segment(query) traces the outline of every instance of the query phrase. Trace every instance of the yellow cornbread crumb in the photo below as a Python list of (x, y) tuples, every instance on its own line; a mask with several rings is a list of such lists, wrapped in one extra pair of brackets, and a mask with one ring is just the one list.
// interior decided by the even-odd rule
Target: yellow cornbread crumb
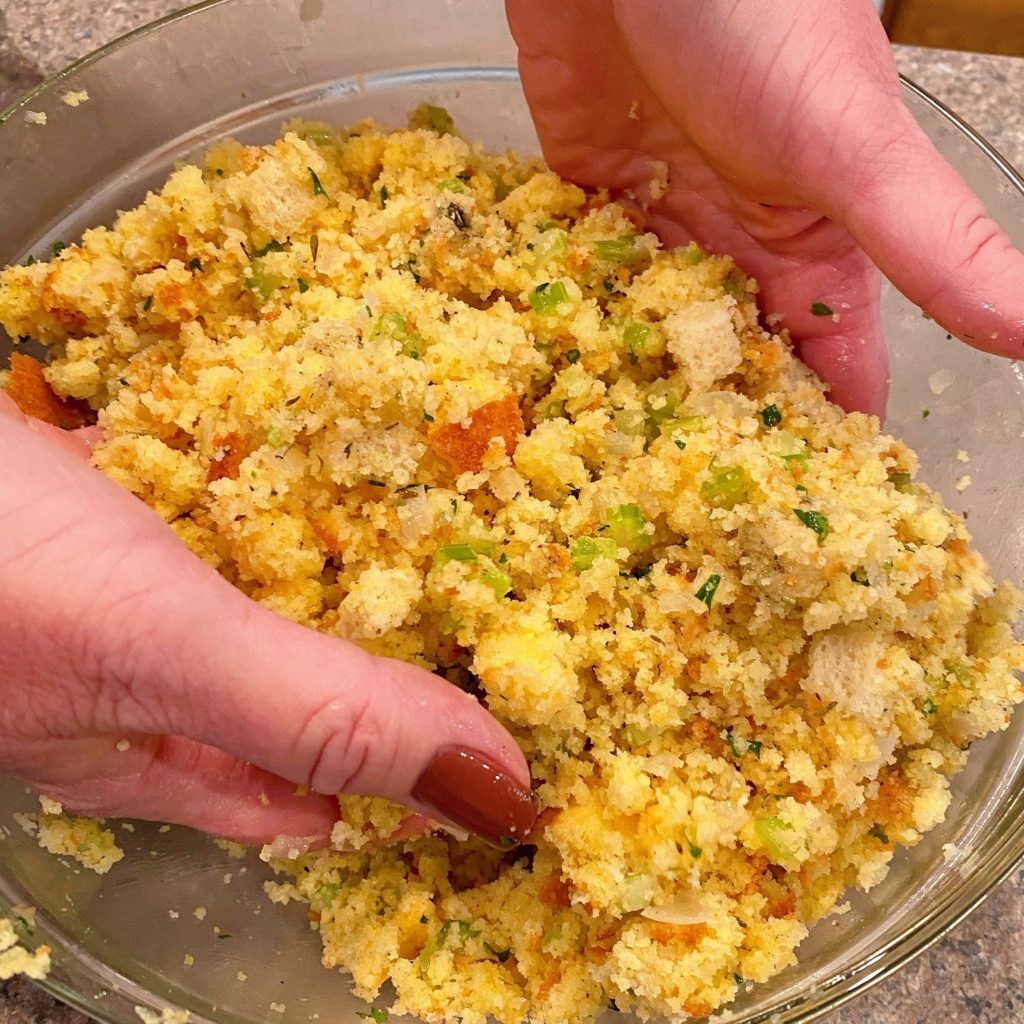
[(47, 976), (51, 965), (51, 952), (48, 946), (39, 946), (33, 952), (18, 943), (18, 936), (12, 922), (0, 916), (0, 981), (5, 981), (17, 975), (23, 975), (32, 979), (41, 980)]
[(642, 1017), (701, 1017), (789, 965), (810, 924), (834, 910), (849, 886), (877, 884), (895, 853), (942, 820), (970, 742), (1007, 724), (1022, 658), (1010, 631), (1020, 600), (1010, 586), (996, 587), (960, 520), (914, 478), (916, 456), (868, 416), (842, 413), (781, 337), (758, 324), (753, 285), (728, 259), (689, 247), (665, 252), (623, 209), (511, 154), (488, 154), (451, 133), (449, 121), (421, 110), (415, 131), (299, 124), (269, 147), (219, 144), (199, 167), (178, 168), (161, 191), (45, 264), (8, 268), (0, 278), (0, 320), (12, 336), (27, 335), (55, 347), (46, 377), (59, 396), (88, 400), (105, 432), (94, 463), (164, 516), (187, 545), (248, 595), (298, 622), (430, 669), (483, 699), (527, 753), (542, 813), (528, 845), (503, 850), (440, 833), (383, 845), (405, 814), (385, 801), (345, 796), (334, 849), (275, 863), (286, 878), (268, 888), (274, 902), (303, 901), (324, 942), (324, 964), (350, 971), (357, 996), (370, 1001), (391, 981), (395, 1011), (434, 1021), (566, 1024), (593, 1018), (611, 1002)]
[(39, 844), (50, 853), (69, 856), (79, 863), (99, 874), (104, 874), (125, 855), (117, 845), (113, 832), (102, 827), (96, 820), (61, 814), (41, 813), (38, 822)]

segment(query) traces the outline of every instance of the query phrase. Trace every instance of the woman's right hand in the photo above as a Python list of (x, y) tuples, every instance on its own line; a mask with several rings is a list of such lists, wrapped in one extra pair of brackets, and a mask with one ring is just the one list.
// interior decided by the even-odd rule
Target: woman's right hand
[(254, 603), (192, 554), (154, 512), (89, 465), (86, 440), (23, 415), (8, 396), (0, 392), (0, 680), (0, 767), (73, 810), (93, 815), (134, 817), (185, 824), (246, 843), (262, 843), (282, 834), (324, 845), (338, 816), (337, 792), (380, 795), (498, 842), (525, 837), (535, 817), (527, 764), (511, 737), (474, 698), (434, 675), (401, 662), (371, 656), (355, 646), (299, 626)]

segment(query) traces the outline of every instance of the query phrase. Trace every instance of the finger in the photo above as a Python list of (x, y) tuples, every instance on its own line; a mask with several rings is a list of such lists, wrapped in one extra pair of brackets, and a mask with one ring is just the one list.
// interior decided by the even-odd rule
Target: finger
[(54, 760), (52, 745), (47, 746), (38, 766), (24, 763), (18, 773), (38, 789), (68, 809), (88, 816), (133, 818), (185, 825), (247, 845), (262, 845), (283, 836), (300, 851), (326, 846), (340, 813), (336, 798), (314, 793), (302, 794), (295, 784), (208, 746), (176, 737), (134, 736), (130, 738), (108, 737), (61, 741), (61, 757)]
[[(77, 728), (84, 721), (94, 732), (128, 731), (187, 736), (324, 794), (344, 792), (384, 796), (494, 840), (525, 835), (535, 815), (526, 760), (506, 730), (472, 697), (431, 673), (391, 659), (373, 657), (354, 645), (296, 625), (251, 601), (188, 551), (164, 523), (130, 494), (74, 459), (60, 457), (34, 432), (16, 425), (0, 431), (11, 443), (0, 498), (11, 506), (0, 539), (0, 560), (18, 568), (17, 591), (0, 597), (23, 642), (14, 652), (0, 648), (0, 672), (29, 673), (36, 697), (75, 702), (62, 712)], [(53, 580), (62, 585), (55, 599)]]
[(996, 223), (988, 217), (980, 200), (933, 146), (899, 99), (893, 100), (880, 112), (870, 137), (851, 137), (844, 146), (846, 163), (838, 172), (823, 176), (821, 202), (847, 228), (888, 278), (912, 301), (954, 335), (981, 350), (1014, 358), (1024, 356), (1024, 258)]
[[(536, 813), (526, 760), (510, 736), (475, 698), (433, 674), (401, 662), (372, 656), (353, 645), (300, 627), (249, 601), (217, 577), (206, 579), (184, 605), (176, 602), (147, 618), (178, 651), (175, 668), (140, 675), (159, 688), (151, 697), (165, 706), (171, 727), (326, 795), (340, 792), (385, 796), (433, 818), (472, 831), (493, 842), (519, 840), (528, 833)], [(191, 637), (187, 650), (181, 651), (180, 636)]]
[(24, 414), (10, 396), (0, 389), (0, 414), (23, 424), (48, 440), (58, 445), (64, 450), (80, 458), (88, 458), (94, 446), (102, 437), (102, 429), (96, 425), (67, 431)]

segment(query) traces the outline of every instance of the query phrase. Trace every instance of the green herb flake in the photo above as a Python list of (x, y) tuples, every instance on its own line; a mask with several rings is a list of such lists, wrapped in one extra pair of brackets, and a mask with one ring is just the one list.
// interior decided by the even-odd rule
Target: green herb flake
[(419, 922), (422, 924), (427, 924), (429, 921), (428, 915), (424, 914), (420, 916)]
[(810, 310), (812, 314), (819, 317), (832, 316), (834, 315), (834, 311), (824, 302), (817, 301), (811, 304)]
[(937, 706), (934, 700), (929, 697), (922, 703), (922, 711), (924, 715), (929, 716), (935, 715), (937, 712)]
[(574, 364), (578, 362), (581, 356), (580, 349), (574, 348), (567, 351), (565, 355), (567, 360), (570, 364)]
[(24, 262), (24, 267), (29, 267), (34, 265), (38, 262), (35, 256), (30, 254)]
[(203, 265), (199, 258), (193, 257), (188, 264), (189, 269), (195, 272), (203, 272)]
[(365, 1012), (361, 1012), (357, 1011), (357, 1015), (363, 1019), (372, 1019), (377, 1024), (385, 1024), (389, 1016), (389, 1011), (375, 1007), (371, 1007), (369, 1011)]
[(923, 419), (927, 419), (930, 415), (930, 411), (927, 407), (922, 410), (922, 417)]
[(868, 834), (877, 839), (884, 844), (890, 844), (890, 839), (887, 833), (881, 824), (876, 823), (868, 830)]
[(220, 940), (230, 939), (234, 936), (230, 933), (220, 932), (222, 933), (218, 933), (217, 938)]
[(726, 737), (733, 754), (738, 760), (748, 753), (759, 759), (761, 750), (763, 745), (761, 741), (744, 739), (729, 731)]
[(434, 422), (435, 418), (428, 412), (424, 410), (423, 415), (423, 419), (428, 422)]
[(704, 603), (710, 611), (714, 598), (721, 581), (721, 575), (712, 573), (695, 593), (696, 598)]
[(794, 508), (793, 511), (799, 520), (808, 528), (814, 531), (819, 536), (819, 543), (823, 541), (830, 532), (830, 528), (828, 520), (822, 513), (816, 511)]
[(466, 194), (468, 190), (464, 182), (456, 178), (450, 178), (440, 181), (437, 188), (441, 191), (449, 191), (458, 194)]
[(777, 405), (771, 404), (761, 410), (760, 415), (765, 426), (772, 427), (779, 425), (782, 421), (782, 415)]
[(504, 836), (499, 838), (499, 844), (503, 847), (512, 847), (516, 845), (516, 840), (513, 838), (508, 836)]
[(52, 244), (52, 254), (56, 259), (62, 252), (68, 248), (68, 243), (61, 241), (57, 241)]
[(871, 585), (865, 569), (861, 567), (850, 573), (850, 580), (855, 583), (862, 586), (867, 587)]
[(329, 197), (322, 184), (316, 172), (310, 167), (306, 167), (311, 176), (313, 188), (313, 194), (321, 196), (329, 200)]
[(686, 446), (686, 442), (679, 439), (675, 439), (674, 442), (675, 446), (680, 450), (685, 450)]
[(702, 849), (692, 840), (687, 836), (687, 842), (689, 847), (689, 851), (693, 859), (699, 859), (702, 855)]
[(379, 196), (382, 209), (385, 208), (390, 197), (390, 193), (386, 185), (383, 185), (379, 191)]
[(795, 490), (805, 494), (809, 493), (808, 489), (805, 485), (801, 484), (795, 484)]
[(128, 386), (128, 380), (123, 376), (119, 376), (117, 379), (119, 384), (123, 387)]
[(559, 306), (569, 301), (569, 296), (565, 286), (561, 281), (556, 280), (552, 282), (546, 282), (539, 285), (530, 293), (529, 298), (531, 306), (536, 313), (542, 315), (549, 315), (557, 312)]
[(284, 252), (285, 246), (276, 239), (271, 238), (265, 245), (257, 249), (253, 254), (253, 259), (257, 259), (273, 252)]
[(142, 307), (143, 312), (149, 312), (152, 307), (153, 303), (153, 296), (151, 295), (144, 300)]
[(737, 973), (733, 973), (732, 977), (734, 982), (737, 986), (741, 986), (745, 984), (745, 980), (741, 974)]

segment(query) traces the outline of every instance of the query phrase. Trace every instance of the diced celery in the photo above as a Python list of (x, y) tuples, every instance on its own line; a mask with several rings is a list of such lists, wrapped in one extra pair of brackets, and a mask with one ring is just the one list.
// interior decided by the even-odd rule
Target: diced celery
[(303, 125), (296, 130), (300, 138), (318, 145), (335, 145), (337, 140), (334, 133), (326, 127), (311, 124), (309, 125)]
[(661, 422), (673, 418), (679, 404), (678, 394), (663, 380), (658, 380), (653, 383), (647, 395), (647, 404), (650, 410), (650, 417), (657, 422)]
[(741, 467), (731, 466), (724, 466), (713, 468), (711, 478), (701, 486), (701, 496), (712, 505), (719, 508), (731, 508), (747, 500), (749, 496), (749, 483), (747, 475)]
[(569, 296), (565, 286), (561, 281), (556, 280), (552, 282), (546, 282), (539, 285), (530, 293), (529, 300), (532, 307), (535, 312), (542, 315), (548, 315), (556, 312), (559, 306), (569, 301)]
[(340, 890), (340, 886), (335, 883), (325, 883), (319, 887), (314, 895), (312, 903), (315, 909), (322, 909), (331, 905), (336, 898)]
[(245, 280), (245, 286), (264, 301), (268, 300), (272, 293), (284, 285), (285, 279), (282, 275), (269, 269), (261, 258), (255, 258), (250, 263), (248, 275)]
[(683, 254), (683, 262), (688, 265), (696, 265), (704, 261), (705, 255), (700, 246), (695, 242), (690, 242)]
[(651, 900), (654, 886), (654, 878), (649, 874), (626, 874), (619, 896), (619, 907), (623, 913), (632, 913), (643, 909), (649, 905)]
[(568, 245), (568, 234), (563, 228), (556, 226), (541, 227), (539, 233), (530, 244), (531, 258), (526, 262), (534, 268), (539, 268), (545, 265), (550, 259), (558, 259), (566, 254)]
[(266, 436), (267, 444), (276, 449), (283, 447), (289, 443), (290, 437), (286, 430), (278, 426), (274, 426), (268, 429)]
[(685, 434), (700, 433), (706, 429), (705, 417), (698, 415), (689, 415), (663, 420), (660, 424), (660, 431), (663, 436), (670, 436), (677, 431)]
[(660, 735), (661, 730), (652, 725), (643, 726), (636, 724), (625, 724), (623, 731), (623, 735), (628, 747), (633, 748), (644, 746), (657, 736)]
[(442, 546), (437, 552), (433, 561), (438, 568), (452, 561), (473, 562), (477, 561), (477, 553), (469, 544), (463, 543)]
[(573, 541), (570, 548), (571, 563), (574, 570), (580, 572), (592, 568), (598, 558), (616, 559), (618, 545), (614, 539), (608, 538), (581, 537)]
[(651, 331), (650, 325), (636, 322), (631, 322), (624, 328), (623, 339), (631, 354), (638, 359), (642, 356), (647, 345)]
[(888, 480), (898, 492), (904, 493), (908, 491), (912, 482), (912, 476), (910, 472), (904, 471), (890, 470), (887, 475)]
[(505, 597), (512, 589), (512, 584), (511, 577), (505, 572), (496, 568), (491, 568), (483, 573), (480, 578), (482, 582), (491, 588), (494, 592), (496, 597), (499, 601)]
[(609, 534), (618, 546), (625, 547), (633, 551), (643, 550), (650, 546), (651, 538), (646, 529), (647, 525), (638, 504), (624, 504), (611, 509), (608, 514)]
[(754, 820), (754, 830), (764, 845), (771, 860), (776, 863), (781, 863), (792, 860), (793, 854), (790, 837), (786, 835), (793, 832), (793, 827), (778, 816), (768, 816)]
[(459, 194), (466, 194), (468, 191), (466, 184), (458, 178), (450, 178), (439, 181), (438, 189), (442, 191), (448, 191)]
[(386, 337), (401, 341), (408, 337), (408, 328), (404, 317), (398, 312), (390, 311), (382, 314), (378, 317), (373, 330), (373, 337)]
[(440, 134), (451, 134), (454, 130), (454, 122), (450, 114), (444, 107), (427, 103), (422, 103), (410, 115), (408, 119), (408, 125), (410, 129), (428, 129)]
[(638, 242), (635, 235), (627, 234), (615, 239), (599, 240), (594, 243), (594, 249), (599, 258), (611, 262), (629, 264), (641, 261), (648, 256), (646, 248)]
[(643, 411), (639, 409), (622, 409), (615, 412), (613, 417), (616, 429), (621, 433), (632, 436), (640, 436), (645, 433), (646, 417)]
[(479, 555), (492, 556), (497, 546), (495, 541), (488, 539), (480, 539), (474, 538), (467, 541), (472, 550)]

